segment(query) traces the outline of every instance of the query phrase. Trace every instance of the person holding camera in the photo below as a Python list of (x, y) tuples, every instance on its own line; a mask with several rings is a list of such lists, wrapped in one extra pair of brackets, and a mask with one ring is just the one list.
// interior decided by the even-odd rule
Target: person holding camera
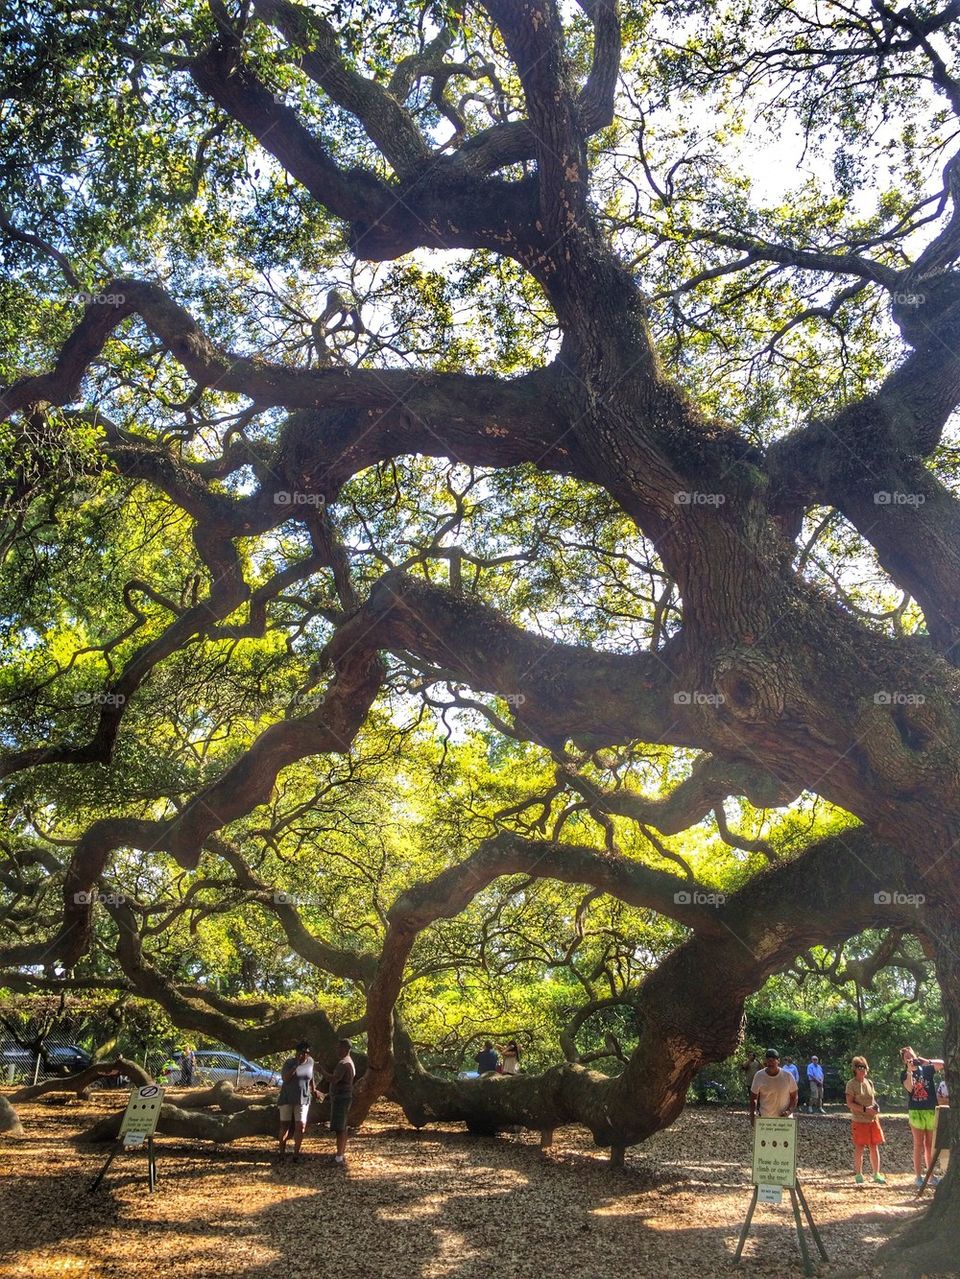
[[(937, 1102), (934, 1081), (935, 1071), (944, 1069), (944, 1061), (940, 1059), (927, 1059), (917, 1056), (911, 1047), (906, 1046), (901, 1049), (900, 1055), (904, 1068), (900, 1075), (902, 1087), (908, 1094), (908, 1114), (913, 1142), (913, 1166), (917, 1186), (922, 1188), (924, 1181), (924, 1169), (932, 1167)], [(931, 1184), (938, 1185), (938, 1178), (932, 1176)]]
[(854, 1146), (854, 1163), (855, 1183), (862, 1184), (864, 1180), (862, 1169), (864, 1149), (868, 1150), (874, 1182), (885, 1185), (885, 1179), (880, 1171), (880, 1146), (885, 1140), (879, 1120), (879, 1109), (872, 1083), (867, 1077), (869, 1068), (866, 1057), (856, 1055), (852, 1060), (853, 1078), (847, 1082), (845, 1092), (846, 1103), (852, 1117), (852, 1135)]

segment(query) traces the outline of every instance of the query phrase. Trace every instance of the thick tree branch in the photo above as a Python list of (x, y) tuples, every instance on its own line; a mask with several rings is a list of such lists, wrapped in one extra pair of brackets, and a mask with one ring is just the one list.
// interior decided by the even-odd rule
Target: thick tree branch
[(655, 826), (662, 834), (671, 835), (680, 833), (703, 819), (727, 798), (736, 795), (746, 796), (756, 807), (782, 807), (796, 798), (796, 792), (766, 770), (749, 764), (705, 755), (696, 760), (689, 775), (662, 797), (651, 798), (626, 789), (611, 791), (602, 790), (571, 768), (563, 768), (557, 775), (601, 811), (625, 816), (639, 822)]
[(307, 75), (325, 90), (331, 99), (358, 119), (374, 143), (400, 176), (406, 175), (430, 157), (430, 151), (409, 114), (392, 94), (375, 81), (362, 76), (348, 67), (342, 55), (336, 30), (322, 16), (290, 0), (254, 0), (254, 9), (257, 15), (280, 32), (300, 53), (300, 65)]
[(358, 642), (396, 650), (407, 650), (453, 673), (471, 686), (507, 698), (516, 706), (515, 723), (536, 740), (561, 745), (568, 736), (591, 746), (643, 738), (695, 745), (685, 737), (686, 707), (674, 702), (671, 657), (680, 645), (669, 646), (657, 654), (619, 655), (557, 643), (528, 634), (482, 605), (394, 571), (379, 580), (363, 607), (336, 632), (329, 649), (334, 660)]
[(290, 895), (266, 884), (255, 876), (238, 848), (221, 836), (211, 836), (207, 841), (207, 847), (227, 862), (233, 869), (241, 886), (246, 890), (256, 894), (261, 903), (275, 914), (294, 952), (318, 969), (354, 981), (363, 989), (373, 978), (376, 970), (376, 959), (374, 955), (334, 947), (318, 938), (307, 929)]
[[(682, 1108), (690, 1080), (701, 1066), (731, 1054), (739, 1040), (744, 999), (804, 948), (817, 943), (829, 944), (871, 926), (920, 927), (915, 907), (892, 908), (884, 894), (878, 903), (876, 889), (909, 889), (912, 885), (901, 857), (860, 828), (827, 839), (806, 850), (802, 858), (770, 869), (712, 908), (717, 922), (692, 936), (631, 993), (641, 1037), (622, 1074), (615, 1078), (596, 1075), (576, 1065), (558, 1066), (542, 1075), (480, 1081), (456, 1083), (426, 1075), (397, 1035), (396, 1086), (411, 1121), (464, 1119), (478, 1131), (495, 1131), (512, 1123), (545, 1130), (576, 1121), (590, 1128), (598, 1144), (620, 1146), (640, 1141), (673, 1120)], [(456, 867), (434, 880), (440, 892), (425, 884), (399, 901), (391, 915), (394, 953), (384, 968), (384, 985), (396, 978), (396, 967), (411, 943), (407, 932), (427, 925), (432, 909), (444, 913), (469, 891), (469, 880), (456, 881)], [(555, 876), (552, 856), (526, 868), (537, 877)], [(370, 1026), (380, 1054), (385, 1027), (385, 997), (378, 1027)], [(378, 1056), (375, 1080), (389, 1078), (389, 1058)], [(812, 906), (800, 916), (795, 904), (801, 894)], [(454, 889), (445, 899), (441, 886)], [(671, 914), (687, 908), (676, 903)], [(488, 881), (481, 874), (478, 889)]]
[(349, 224), (351, 247), (362, 259), (389, 260), (419, 247), (440, 249), (485, 247), (517, 257), (523, 246), (539, 242), (532, 185), (525, 181), (504, 182), (490, 178), (478, 178), (464, 171), (453, 156), (431, 156), (418, 165), (406, 165), (403, 179), (391, 185), (364, 170), (342, 171), (292, 109), (278, 102), (241, 58), (237, 49), (215, 42), (192, 65), (191, 72), (198, 86), (258, 139), (262, 146), (325, 207)]
[(875, 548), (884, 567), (922, 606), (930, 632), (942, 652), (953, 655), (960, 636), (960, 503), (920, 461), (937, 447), (943, 428), (960, 402), (960, 285), (946, 279), (926, 285), (929, 292), (906, 295), (898, 310), (917, 347), (875, 393), (849, 405), (832, 418), (815, 421), (770, 447), (767, 464), (772, 480), (771, 505), (792, 536), (797, 534), (804, 509), (813, 503), (837, 507)]

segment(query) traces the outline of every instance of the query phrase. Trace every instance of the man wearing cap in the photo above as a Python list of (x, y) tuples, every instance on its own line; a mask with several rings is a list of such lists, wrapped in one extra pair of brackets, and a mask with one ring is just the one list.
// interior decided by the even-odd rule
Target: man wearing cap
[(310, 1053), (310, 1044), (302, 1040), (295, 1047), (295, 1055), (284, 1062), (281, 1071), (282, 1084), (278, 1098), (280, 1122), (278, 1163), (284, 1161), (286, 1150), (286, 1144), (292, 1128), (294, 1132), (294, 1162), (298, 1161), (308, 1115), (311, 1098), (318, 1095), (314, 1080), (315, 1063)]
[(798, 1098), (797, 1084), (792, 1075), (781, 1068), (778, 1050), (770, 1048), (765, 1053), (766, 1067), (756, 1073), (751, 1086), (750, 1099), (750, 1119), (752, 1125), (757, 1113), (762, 1117), (774, 1117), (789, 1116), (796, 1107)]
[(806, 1071), (809, 1088), (809, 1096), (807, 1109), (811, 1114), (816, 1108), (821, 1114), (825, 1113), (823, 1106), (824, 1084), (824, 1071), (817, 1055), (811, 1055)]

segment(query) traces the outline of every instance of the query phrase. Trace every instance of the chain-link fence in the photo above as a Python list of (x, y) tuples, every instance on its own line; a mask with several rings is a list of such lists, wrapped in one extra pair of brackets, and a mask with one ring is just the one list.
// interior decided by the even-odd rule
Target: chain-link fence
[[(64, 1015), (59, 1009), (35, 1013), (9, 1005), (0, 1005), (0, 1086), (31, 1084), (78, 1073), (93, 1063), (93, 1054), (79, 1043), (95, 1042), (111, 1029), (104, 1025), (93, 1025), (89, 1017)], [(169, 1087), (209, 1086), (225, 1080), (238, 1089), (271, 1089), (281, 1084), (278, 1068), (285, 1054), (265, 1062), (255, 1061), (223, 1046), (188, 1048), (189, 1041), (165, 1040), (137, 1048), (130, 1044), (122, 1054), (137, 1061), (155, 1080)], [(103, 1087), (127, 1086), (130, 1080), (104, 1077)]]
[(0, 1082), (9, 1085), (32, 1084), (77, 1073), (93, 1063), (92, 1055), (75, 1042), (76, 1027), (66, 1018), (54, 1027), (25, 1018), (5, 1016), (0, 1021)]

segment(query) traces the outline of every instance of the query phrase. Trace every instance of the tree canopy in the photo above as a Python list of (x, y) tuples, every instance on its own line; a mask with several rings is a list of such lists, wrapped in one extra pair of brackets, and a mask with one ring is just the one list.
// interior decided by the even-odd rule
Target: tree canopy
[[(366, 1034), (366, 1071), (355, 1114), (390, 1089), (416, 1118), (461, 1117), (477, 1128), (579, 1122), (620, 1151), (675, 1118), (695, 1071), (737, 1047), (745, 999), (801, 957), (859, 986), (892, 969), (898, 997), (931, 958), (945, 993), (949, 1071), (960, 1047), (960, 787), (960, 515), (954, 411), (960, 398), (959, 4), (494, 0), (482, 4), (267, 0), (76, 7), (42, 0), (5, 7), (0, 127), (3, 378), (1, 983), (14, 990), (123, 990), (159, 1003), (175, 1025), (259, 1054), (349, 1028)], [(417, 1047), (462, 1053), (488, 1030), (517, 1037), (545, 1069), (496, 1088), (425, 1071)]]

